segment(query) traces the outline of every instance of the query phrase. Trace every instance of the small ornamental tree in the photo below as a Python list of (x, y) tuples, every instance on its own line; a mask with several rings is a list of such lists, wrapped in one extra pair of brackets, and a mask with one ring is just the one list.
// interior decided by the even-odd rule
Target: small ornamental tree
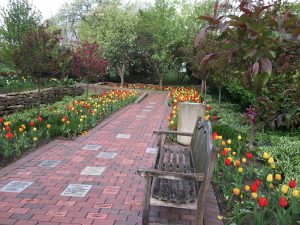
[[(287, 11), (278, 10), (277, 5), (264, 5), (259, 3), (255, 4), (247, 0), (243, 0), (238, 3), (239, 11), (230, 15), (218, 16), (219, 4), (217, 0), (214, 7), (214, 16), (206, 15), (199, 16), (199, 19), (206, 20), (209, 24), (198, 33), (197, 40), (200, 42), (210, 29), (216, 30), (219, 35), (219, 39), (224, 42), (223, 48), (219, 51), (214, 51), (203, 57), (201, 64), (205, 65), (213, 59), (218, 59), (222, 57), (226, 59), (229, 63), (233, 57), (239, 62), (240, 68), (244, 71), (243, 80), (244, 86), (254, 91), (256, 97), (261, 96), (262, 91), (271, 77), (272, 73), (275, 73), (288, 65), (295, 60), (299, 60), (300, 46), (300, 41), (299, 37), (300, 31), (300, 21), (297, 15), (291, 12)], [(251, 130), (251, 135), (255, 133)], [(250, 140), (254, 139), (252, 136)]]
[(19, 49), (15, 53), (13, 57), (16, 68), (24, 74), (30, 76), (37, 82), (38, 88), (38, 99), (37, 103), (38, 107), (38, 116), (40, 116), (40, 109), (41, 99), (40, 95), (41, 81), (44, 78), (54, 77), (52, 76), (56, 75), (50, 71), (54, 71), (57, 66), (57, 58), (55, 57), (59, 44), (60, 38), (59, 33), (50, 33), (46, 31), (46, 27), (42, 26), (36, 27), (38, 28), (32, 27), (27, 30), (26, 34), (22, 40)]
[(106, 73), (107, 64), (103, 57), (103, 50), (97, 43), (81, 42), (75, 51), (75, 72), (77, 76), (82, 78), (84, 77), (86, 78), (87, 86), (87, 96), (89, 92), (89, 83), (93, 77), (97, 77), (95, 78), (98, 79)]
[(0, 60), (7, 66), (14, 68), (13, 61), (13, 56), (14, 52), (20, 45), (23, 38), (26, 34), (28, 29), (32, 27), (37, 27), (41, 20), (41, 15), (28, 0), (9, 0), (6, 8), (0, 8)]

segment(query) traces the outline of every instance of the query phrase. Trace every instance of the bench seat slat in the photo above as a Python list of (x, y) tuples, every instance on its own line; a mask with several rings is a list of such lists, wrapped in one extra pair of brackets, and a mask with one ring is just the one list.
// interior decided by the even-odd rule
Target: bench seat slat
[[(195, 202), (197, 196), (198, 190), (196, 182), (197, 181), (182, 179), (179, 180), (154, 177), (153, 180), (152, 193), (152, 197), (158, 200), (163, 201), (168, 203), (179, 204), (185, 204)], [(157, 165), (157, 168), (163, 170), (163, 171), (185, 173), (192, 173), (191, 156), (189, 148), (176, 145), (164, 145), (160, 154), (159, 165)]]

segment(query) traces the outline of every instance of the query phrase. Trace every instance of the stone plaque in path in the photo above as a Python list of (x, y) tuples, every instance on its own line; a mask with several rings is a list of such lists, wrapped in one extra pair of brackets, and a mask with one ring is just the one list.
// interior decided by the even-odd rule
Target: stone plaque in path
[(144, 115), (138, 115), (135, 117), (140, 118), (146, 118), (146, 116)]
[(23, 191), (27, 188), (32, 184), (35, 182), (18, 181), (12, 181), (0, 189), (0, 192), (14, 192), (19, 193)]
[(146, 153), (155, 154), (157, 153), (158, 149), (159, 148), (153, 148), (149, 147), (146, 149)]
[(146, 106), (146, 108), (151, 109), (155, 107), (152, 105), (148, 105), (150, 106)]
[(148, 104), (153, 105), (158, 104), (155, 102), (151, 102)]
[(85, 169), (79, 174), (84, 175), (98, 176), (100, 175), (104, 172), (105, 168), (106, 167), (85, 167)]
[(131, 135), (132, 134), (124, 134), (121, 133), (117, 134), (116, 138), (125, 139), (129, 139)]
[(141, 111), (145, 112), (151, 112), (151, 110), (147, 109), (145, 109)]
[(116, 158), (114, 157), (118, 154), (114, 152), (102, 152), (96, 157), (99, 158), (104, 158), (111, 159)]
[(80, 197), (85, 197), (85, 196), (89, 191), (92, 187), (92, 185), (76, 184), (69, 184), (67, 188), (61, 193), (61, 196), (65, 196)]
[(96, 151), (100, 149), (101, 147), (101, 145), (90, 144), (85, 146), (81, 149), (83, 150)]
[(53, 168), (59, 164), (60, 162), (61, 164), (61, 161), (53, 160), (45, 160), (41, 161), (38, 165), (40, 167)]

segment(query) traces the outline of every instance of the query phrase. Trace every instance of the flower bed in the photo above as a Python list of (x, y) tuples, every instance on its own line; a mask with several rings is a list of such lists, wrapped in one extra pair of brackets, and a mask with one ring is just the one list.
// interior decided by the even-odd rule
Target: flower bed
[[(217, 219), (223, 219), (226, 224), (235, 225), (243, 224), (264, 225), (270, 224), (287, 225), (295, 224), (299, 220), (300, 210), (299, 192), (297, 185), (297, 181), (292, 177), (285, 174), (277, 166), (277, 159), (272, 156), (269, 152), (264, 151), (263, 153), (258, 149), (249, 149), (246, 144), (244, 133), (234, 136), (226, 140), (220, 135), (214, 132), (213, 137), (218, 153), (214, 177), (214, 186), (217, 192), (219, 204), (220, 202), (223, 216), (219, 215)], [(170, 94), (170, 102), (172, 105), (172, 110), (169, 117), (167, 117), (169, 130), (177, 130), (177, 115), (178, 109), (177, 102), (190, 101), (202, 102), (196, 89), (173, 89)], [(214, 130), (218, 129), (218, 117), (210, 105), (207, 105), (206, 120), (212, 120)], [(225, 133), (227, 137), (235, 133), (224, 130), (219, 131)]]
[(44, 141), (48, 141), (56, 136), (63, 136), (68, 138), (80, 134), (86, 134), (87, 130), (93, 127), (106, 116), (132, 102), (137, 98), (137, 92), (123, 91), (109, 91), (104, 93), (101, 95), (94, 95), (87, 98), (82, 96), (74, 98), (67, 97), (62, 101), (46, 107), (42, 108), (41, 116), (37, 117), (31, 116), (35, 114), (34, 110), (29, 110), (23, 113), (17, 113), (0, 119), (0, 157), (6, 159), (10, 159), (13, 157), (18, 156), (26, 149), (35, 147), (40, 143)]

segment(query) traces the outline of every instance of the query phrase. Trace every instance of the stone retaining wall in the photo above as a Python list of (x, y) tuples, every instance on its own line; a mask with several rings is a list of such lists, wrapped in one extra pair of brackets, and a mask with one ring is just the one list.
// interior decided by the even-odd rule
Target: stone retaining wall
[[(11, 93), (5, 94), (0, 94), (0, 116), (6, 115), (14, 112), (20, 110), (32, 107), (37, 103), (38, 99), (37, 95), (38, 91), (36, 90), (32, 90), (34, 91), (18, 92)], [(51, 103), (62, 99), (65, 95), (73, 96), (77, 96), (82, 95), (84, 91), (83, 87), (73, 86), (68, 87), (58, 87), (42, 89), (41, 92), (41, 103)]]

